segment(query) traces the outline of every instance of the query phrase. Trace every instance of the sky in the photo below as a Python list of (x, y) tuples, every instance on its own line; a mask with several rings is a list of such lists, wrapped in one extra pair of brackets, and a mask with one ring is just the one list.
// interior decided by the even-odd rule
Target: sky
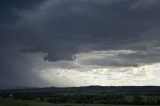
[(51, 86), (60, 87), (87, 86), (91, 85), (110, 86), (135, 86), (154, 85), (159, 86), (160, 84), (160, 26), (160, 0), (8, 0), (10, 1), (2, 0), (0, 2), (0, 89), (20, 87), (47, 87)]

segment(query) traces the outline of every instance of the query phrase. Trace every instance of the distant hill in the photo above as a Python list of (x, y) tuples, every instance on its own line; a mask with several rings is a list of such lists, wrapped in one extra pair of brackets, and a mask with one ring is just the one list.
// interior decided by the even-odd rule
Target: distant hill
[(54, 93), (58, 94), (62, 93), (75, 94), (87, 94), (85, 93), (92, 94), (129, 94), (133, 95), (137, 94), (150, 95), (160, 95), (160, 86), (88, 86), (84, 87), (55, 87), (39, 88), (22, 88), (7, 90), (0, 90), (0, 94), (9, 93), (26, 93), (24, 92), (29, 93)]

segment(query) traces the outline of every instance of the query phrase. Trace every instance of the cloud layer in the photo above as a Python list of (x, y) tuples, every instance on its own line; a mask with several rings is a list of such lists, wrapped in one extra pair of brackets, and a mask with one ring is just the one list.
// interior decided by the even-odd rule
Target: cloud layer
[[(71, 69), (75, 69), (88, 68), (89, 66), (102, 68), (110, 66), (117, 68), (118, 67), (136, 67), (160, 63), (159, 48), (160, 44), (159, 39), (160, 41), (159, 29), (160, 25), (159, 21), (160, 17), (159, 13), (160, 9), (159, 5), (160, 1), (158, 0), (41, 0), (37, 2), (36, 0), (21, 1), (13, 0), (10, 3), (3, 0), (0, 3), (0, 7), (2, 15), (0, 15), (1, 19), (0, 24), (0, 49), (1, 53), (0, 58), (1, 71), (0, 78), (1, 78), (0, 85), (7, 86), (14, 86), (33, 85), (43, 80), (39, 75), (39, 70), (46, 69), (53, 65), (55, 69), (58, 67), (62, 69), (70, 68)], [(46, 85), (48, 84), (44, 81), (42, 84), (36, 84), (39, 85)], [(11, 79), (13, 81), (13, 85), (9, 84)], [(75, 65), (79, 59), (79, 66)], [(37, 61), (41, 58), (44, 60)], [(30, 75), (30, 80), (27, 79)], [(35, 60), (34, 66), (32, 65)], [(40, 69), (38, 65), (41, 65)], [(23, 81), (19, 79), (24, 79)]]

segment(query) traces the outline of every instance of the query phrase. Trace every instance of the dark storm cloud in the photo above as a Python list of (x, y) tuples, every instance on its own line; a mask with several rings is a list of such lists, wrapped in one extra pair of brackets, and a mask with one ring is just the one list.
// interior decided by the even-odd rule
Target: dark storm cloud
[[(155, 42), (156, 39), (159, 39), (159, 35), (153, 33), (158, 31), (160, 14), (159, 16), (159, 1), (154, 1), (146, 0), (148, 1), (140, 0), (136, 1), (130, 0), (122, 0), (124, 1), (115, 0), (111, 1), (111, 0), (104, 1), (104, 0), (97, 1), (81, 0), (71, 0), (67, 1), (63, 0), (58, 0), (50, 3), (47, 8), (43, 8), (39, 10), (33, 12), (34, 16), (26, 19), (22, 26), (24, 26), (24, 30), (31, 33), (30, 34), (35, 37), (35, 41), (31, 43), (35, 45), (29, 49), (28, 48), (28, 52), (42, 52), (47, 54), (43, 59), (51, 61), (66, 60), (70, 60), (74, 59), (74, 54), (84, 51), (97, 50), (125, 49), (146, 49), (151, 46), (158, 46), (160, 42)], [(31, 27), (33, 30), (26, 28)], [(40, 12), (43, 10), (44, 13)], [(36, 39), (38, 35), (38, 40)], [(26, 23), (27, 27), (25, 27)]]
[(1, 24), (13, 22), (15, 20), (20, 18), (22, 16), (20, 16), (16, 13), (19, 11), (33, 8), (40, 3), (41, 3), (46, 0), (37, 0), (39, 1), (35, 0), (12, 0), (8, 1), (4, 0), (1, 0), (0, 3), (0, 22)]
[[(10, 77), (8, 76), (9, 80), (13, 80), (17, 74), (17, 73), (21, 73), (25, 80), (28, 79), (25, 77), (32, 75), (31, 80), (35, 74), (30, 70), (32, 67), (28, 62), (24, 63), (23, 60), (23, 56), (20, 56), (21, 59), (17, 62), (12, 62), (16, 57), (17, 51), (24, 55), (30, 53), (41, 53), (45, 54), (44, 60), (51, 61), (70, 60), (74, 60), (76, 54), (83, 52), (103, 50), (119, 50), (128, 49), (137, 51), (141, 50), (147, 52), (145, 57), (139, 52), (125, 56), (121, 56), (118, 58), (127, 59), (132, 59), (139, 63), (152, 63), (159, 62), (159, 52), (155, 51), (155, 53), (151, 53), (151, 48), (155, 48), (159, 46), (160, 35), (159, 34), (160, 20), (159, 22), (160, 16), (159, 12), (160, 10), (160, 0), (51, 0), (43, 2), (45, 0), (22, 0), (20, 1), (16, 0), (12, 0), (9, 2), (2, 0), (0, 2), (0, 19), (0, 35), (1, 39), (0, 40), (1, 54), (0, 63), (2, 67), (1, 73), (5, 74), (6, 77), (10, 73), (14, 76)], [(134, 63), (127, 61), (125, 64), (121, 63), (120, 66), (135, 66), (135, 61)], [(114, 60), (105, 65), (113, 65), (117, 66)], [(2, 74), (0, 74), (1, 79), (3, 80)], [(140, 58), (142, 60), (137, 60), (136, 58)], [(27, 83), (31, 83), (30, 79)], [(15, 79), (15, 83), (16, 81), (19, 79)]]

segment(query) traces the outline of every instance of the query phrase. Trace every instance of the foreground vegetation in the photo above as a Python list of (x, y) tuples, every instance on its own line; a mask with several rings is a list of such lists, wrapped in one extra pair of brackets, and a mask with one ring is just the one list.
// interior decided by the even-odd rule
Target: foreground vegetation
[[(4, 99), (0, 99), (0, 106), (125, 106), (123, 105), (116, 105), (102, 104), (54, 104), (41, 102), (33, 101), (28, 101), (16, 100)], [(137, 106), (137, 105), (131, 105), (133, 106)], [(131, 106), (129, 105), (124, 105), (127, 106)], [(142, 106), (146, 106), (148, 105), (144, 105)], [(139, 104), (138, 106), (141, 106)]]
[[(96, 87), (92, 86), (90, 87), (68, 88), (52, 88), (28, 89), (12, 90), (0, 91), (0, 96), (1, 100), (0, 102), (0, 106), (11, 106), (9, 105), (16, 106), (43, 106), (106, 106), (127, 105), (160, 105), (160, 87)], [(113, 105), (107, 105), (109, 104), (115, 104)], [(75, 105), (70, 105), (73, 104)], [(104, 105), (99, 105), (102, 104)]]
[[(35, 106), (41, 104), (40, 106), (46, 105), (49, 106), (54, 104), (58, 105), (56, 104), (95, 104), (97, 106), (96, 104), (105, 104), (124, 105), (160, 105), (160, 96), (155, 96), (137, 95), (108, 95), (90, 94), (52, 94), (52, 96), (41, 94), (37, 95), (29, 94), (21, 93), (23, 94), (11, 94), (7, 96), (8, 95), (2, 96), (1, 97), (0, 102), (0, 106), (3, 104), (9, 103), (13, 105), (21, 104), (30, 104), (32, 106), (32, 104)], [(70, 106), (72, 105), (68, 105), (66, 106)], [(3, 106), (5, 106), (4, 104)], [(23, 105), (25, 106), (27, 105)]]

